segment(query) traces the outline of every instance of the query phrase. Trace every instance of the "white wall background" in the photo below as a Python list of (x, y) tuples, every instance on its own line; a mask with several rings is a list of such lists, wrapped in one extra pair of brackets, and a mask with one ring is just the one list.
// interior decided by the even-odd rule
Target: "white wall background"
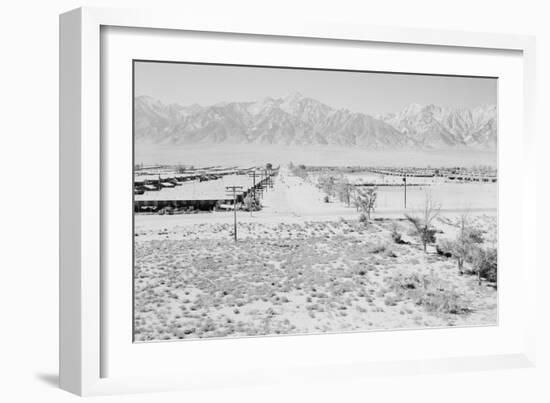
[[(541, 187), (548, 182), (541, 176), (550, 174), (547, 153), (550, 147), (547, 117), (550, 110), (549, 94), (550, 64), (550, 12), (545, 1), (527, 0), (518, 1), (478, 0), (376, 0), (348, 1), (278, 0), (274, 1), (234, 0), (201, 1), (191, 0), (170, 1), (116, 0), (109, 1), (35, 0), (4, 1), (0, 9), (0, 167), (3, 179), (0, 190), (0, 401), (57, 402), (76, 401), (75, 397), (56, 388), (57, 380), (58, 200), (58, 14), (81, 5), (120, 7), (150, 7), (177, 6), (185, 13), (208, 13), (227, 16), (243, 12), (250, 16), (269, 14), (274, 19), (318, 19), (380, 25), (457, 29), (477, 31), (535, 34), (538, 41), (538, 107), (539, 217), (540, 221), (538, 237), (540, 256), (545, 246), (543, 224), (548, 222), (548, 212), (542, 209), (549, 204), (549, 193)], [(331, 384), (306, 384), (289, 388), (269, 387), (93, 398), (100, 401), (157, 402), (161, 401), (212, 402), (325, 402), (384, 401), (459, 402), (471, 401), (528, 402), (550, 401), (548, 385), (550, 374), (548, 274), (543, 272), (539, 278), (540, 300), (539, 364), (536, 369), (389, 378), (382, 377)]]

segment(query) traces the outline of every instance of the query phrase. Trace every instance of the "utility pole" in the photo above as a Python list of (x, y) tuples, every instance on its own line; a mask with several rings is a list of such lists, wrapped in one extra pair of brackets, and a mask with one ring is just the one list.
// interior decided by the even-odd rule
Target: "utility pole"
[(254, 201), (256, 201), (256, 170), (254, 170), (253, 173), (253, 191)]
[(267, 184), (268, 188), (272, 189), (273, 188), (272, 173), (271, 169), (266, 169), (267, 180)]
[(407, 204), (407, 185), (406, 176), (403, 177), (404, 189), (404, 207), (406, 210)]
[(266, 191), (270, 189), (270, 178), (268, 170), (267, 169), (263, 172), (265, 172), (266, 182)]
[(242, 190), (243, 186), (226, 186), (226, 191), (232, 192), (233, 199), (234, 213), (234, 240), (237, 241), (237, 219), (236, 198), (236, 193), (237, 189)]
[(253, 191), (254, 203), (256, 203), (256, 169), (254, 169), (251, 174), (249, 172), (248, 176), (251, 177), (252, 177), (253, 181), (253, 188), (252, 186)]
[(260, 168), (260, 174), (259, 172), (260, 179), (259, 183), (260, 187), (261, 197), (263, 200), (264, 186), (264, 181), (263, 172)]

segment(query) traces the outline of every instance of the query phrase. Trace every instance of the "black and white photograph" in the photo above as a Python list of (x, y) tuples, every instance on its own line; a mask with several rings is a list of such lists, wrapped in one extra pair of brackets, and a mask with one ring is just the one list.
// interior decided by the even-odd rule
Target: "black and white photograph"
[(376, 331), (498, 325), (497, 253), (498, 173), (497, 155), (498, 133), (497, 78), (262, 66), (231, 65), (165, 61), (133, 60), (133, 333), (134, 342)]
[(4, 174), (2, 232), (2, 281), (1, 402), (75, 403), (91, 397), (93, 403), (491, 403), (550, 403), (550, 303), (548, 259), (550, 144), (547, 113), (550, 109), (550, 29), (546, 2), (399, 0), (382, 1), (126, 0), (25, 0), (2, 2), (2, 170)]

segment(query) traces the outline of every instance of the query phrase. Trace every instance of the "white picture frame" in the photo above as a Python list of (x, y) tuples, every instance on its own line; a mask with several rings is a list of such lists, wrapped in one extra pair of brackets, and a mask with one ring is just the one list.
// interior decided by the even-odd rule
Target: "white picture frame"
[[(101, 30), (105, 27), (123, 27), (256, 36), (260, 38), (299, 38), (392, 44), (474, 50), (481, 53), (493, 50), (518, 52), (521, 56), (523, 96), (521, 100), (523, 132), (517, 134), (522, 147), (522, 155), (509, 158), (522, 162), (522, 172), (536, 171), (536, 162), (534, 157), (535, 39), (529, 36), (358, 26), (322, 22), (299, 24), (281, 21), (237, 19), (219, 21), (160, 11), (81, 8), (61, 15), (60, 20), (60, 384), (63, 389), (81, 395), (124, 393), (232, 385), (247, 385), (256, 383), (365, 376), (382, 373), (390, 375), (426, 372), (456, 371), (533, 366), (535, 361), (535, 281), (518, 283), (519, 290), (515, 290), (529, 313), (514, 331), (521, 335), (522, 343), (513, 343), (500, 353), (479, 351), (463, 355), (438, 353), (428, 357), (412, 359), (398, 353), (387, 360), (369, 361), (359, 356), (356, 360), (341, 362), (317, 360), (308, 364), (306, 354), (298, 365), (290, 365), (281, 372), (281, 363), (270, 367), (268, 362), (262, 372), (253, 371), (244, 364), (232, 374), (229, 367), (217, 371), (192, 373), (185, 362), (171, 372), (158, 375), (105, 375), (105, 358), (110, 354), (106, 347), (104, 319), (109, 313), (102, 284), (102, 267), (105, 258), (102, 237), (104, 190), (104, 145), (101, 139), (102, 126), (101, 91), (105, 91), (101, 77)], [(534, 178), (525, 174), (521, 174), (521, 233), (516, 235), (521, 242), (521, 267), (524, 278), (536, 278), (535, 243), (528, 240), (535, 233)], [(224, 340), (208, 346), (218, 351), (231, 348), (237, 343), (258, 353), (271, 348), (285, 338), (277, 338), (265, 343), (260, 339), (244, 341)], [(332, 348), (341, 341), (338, 335), (331, 335), (315, 341), (322, 348)], [(422, 333), (405, 333), (397, 336), (401, 342), (407, 338), (412, 341), (422, 337)], [(369, 335), (347, 335), (347, 342), (364, 337), (381, 338), (382, 332)], [(294, 348), (306, 347), (308, 337), (294, 337)], [(176, 343), (165, 343), (164, 352), (175, 349)]]

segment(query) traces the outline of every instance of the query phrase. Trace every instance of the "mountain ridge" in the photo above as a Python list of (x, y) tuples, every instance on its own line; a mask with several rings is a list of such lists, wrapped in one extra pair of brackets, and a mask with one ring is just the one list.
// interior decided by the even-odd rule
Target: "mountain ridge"
[(298, 93), (294, 93), (282, 98), (265, 97), (257, 101), (235, 102), (222, 102), (210, 106), (166, 104), (146, 95), (135, 97), (135, 137), (138, 142), (175, 145), (209, 143), (224, 144), (267, 144), (293, 146), (326, 145), (345, 147), (356, 147), (374, 150), (383, 149), (450, 149), (454, 148), (495, 150), (497, 141), (497, 110), (495, 105), (482, 105), (471, 108), (447, 108), (431, 104), (427, 105), (412, 104), (400, 111), (376, 116), (344, 109), (335, 109), (321, 102)]

